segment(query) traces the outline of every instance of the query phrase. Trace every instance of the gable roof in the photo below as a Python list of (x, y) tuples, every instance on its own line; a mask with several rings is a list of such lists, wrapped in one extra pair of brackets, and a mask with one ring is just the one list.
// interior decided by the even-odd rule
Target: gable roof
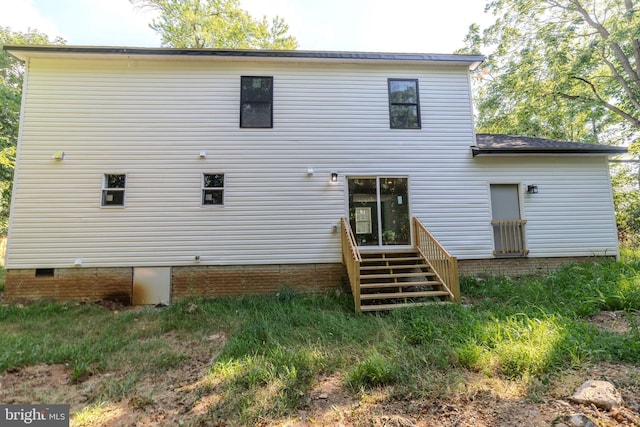
[(260, 58), (266, 60), (317, 62), (398, 63), (415, 64), (463, 65), (471, 69), (477, 67), (485, 58), (480, 55), (434, 54), (424, 53), (386, 53), (364, 52), (318, 51), (292, 50), (241, 50), (219, 49), (190, 49), (92, 46), (48, 45), (4, 45), (3, 49), (19, 59), (24, 60), (35, 57), (76, 57), (80, 56), (123, 57), (132, 57), (188, 59), (223, 58), (240, 60), (244, 59), (253, 60)]
[(547, 139), (496, 134), (476, 134), (476, 145), (471, 147), (473, 156), (482, 155), (523, 154), (622, 154), (627, 152), (627, 148), (623, 147), (599, 144), (590, 144)]

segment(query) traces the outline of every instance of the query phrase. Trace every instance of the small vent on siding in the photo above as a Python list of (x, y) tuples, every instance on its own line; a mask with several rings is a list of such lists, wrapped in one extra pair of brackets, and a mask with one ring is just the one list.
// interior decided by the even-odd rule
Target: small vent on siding
[(35, 271), (35, 277), (53, 277), (54, 275), (54, 269), (52, 268), (37, 268)]

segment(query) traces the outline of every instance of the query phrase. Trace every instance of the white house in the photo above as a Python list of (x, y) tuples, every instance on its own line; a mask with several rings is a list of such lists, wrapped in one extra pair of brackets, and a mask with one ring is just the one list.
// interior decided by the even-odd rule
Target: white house
[[(291, 51), (238, 51), (60, 46), (4, 46), (7, 51), (25, 62), (24, 92), (6, 262), (6, 298), (117, 299), (147, 304), (194, 295), (216, 296), (271, 292), (281, 287), (328, 289), (338, 287), (348, 272), (353, 291), (377, 283), (363, 299), (383, 306), (393, 287), (394, 299), (429, 295), (458, 297), (456, 264), (461, 272), (496, 271), (524, 272), (595, 256), (617, 256), (618, 250), (607, 156), (625, 151), (621, 148), (499, 136), (475, 135), (468, 73), (484, 59), (480, 56)], [(393, 257), (407, 259), (417, 254), (417, 263), (377, 272)], [(375, 276), (367, 282), (358, 277), (366, 273)], [(436, 288), (435, 281), (453, 282)]]

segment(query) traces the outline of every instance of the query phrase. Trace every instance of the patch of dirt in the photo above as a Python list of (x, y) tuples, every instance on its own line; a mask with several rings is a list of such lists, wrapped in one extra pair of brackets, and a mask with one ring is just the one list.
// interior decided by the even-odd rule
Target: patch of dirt
[(42, 396), (47, 403), (57, 403), (56, 394), (60, 397), (65, 396), (65, 393), (58, 393), (58, 390), (66, 388), (70, 385), (70, 378), (71, 372), (69, 368), (64, 365), (47, 365), (42, 364), (25, 367), (20, 369), (10, 369), (0, 375), (0, 402), (11, 404), (25, 404), (34, 403), (33, 398), (36, 396)]
[[(359, 398), (347, 393), (341, 388), (339, 379), (335, 377), (321, 379), (309, 394), (306, 405), (293, 417), (263, 424), (267, 426), (361, 426), (384, 427), (431, 426), (482, 427), (510, 427), (515, 426), (528, 427), (551, 426), (564, 415), (585, 414), (601, 427), (640, 426), (640, 367), (617, 364), (601, 364), (579, 371), (571, 371), (554, 380), (545, 393), (534, 400), (526, 397), (527, 391), (513, 385), (508, 381), (486, 377), (480, 373), (465, 373), (466, 389), (449, 399), (426, 399), (402, 401), (393, 400), (389, 396), (391, 390), (379, 389)], [(606, 379), (613, 382), (623, 395), (625, 406), (611, 411), (604, 411), (595, 407), (576, 404), (566, 400), (586, 379)]]
[(177, 425), (192, 416), (191, 412), (194, 403), (198, 398), (195, 389), (190, 387), (204, 377), (213, 360), (227, 339), (223, 333), (214, 333), (201, 342), (186, 342), (171, 331), (163, 336), (167, 345), (183, 353), (187, 358), (179, 367), (155, 374), (145, 376), (136, 383), (131, 398), (90, 405), (99, 393), (108, 384), (117, 386), (129, 373), (121, 370), (91, 375), (84, 381), (72, 383), (72, 369), (64, 365), (38, 365), (8, 370), (0, 375), (0, 403), (61, 403), (70, 404), (72, 416), (71, 426), (154, 426)]
[(613, 332), (622, 333), (626, 333), (632, 331), (632, 326), (629, 320), (630, 317), (634, 319), (636, 324), (640, 323), (640, 313), (636, 312), (612, 311), (603, 311), (591, 317), (588, 321), (592, 324), (601, 329)]
[[(260, 426), (361, 426), (384, 427), (433, 426), (479, 427), (550, 426), (562, 416), (580, 413), (587, 415), (601, 427), (640, 426), (640, 367), (620, 364), (599, 364), (561, 373), (549, 384), (523, 385), (473, 372), (462, 372), (464, 385), (458, 390), (450, 392), (451, 398), (395, 400), (391, 388), (382, 388), (362, 393), (354, 393), (344, 388), (342, 375), (337, 374), (318, 378), (298, 410), (285, 419), (261, 421)], [(71, 383), (71, 369), (63, 365), (36, 365), (8, 371), (0, 375), (0, 403), (70, 403), (72, 413), (80, 412), (71, 421), (71, 426), (137, 426), (210, 425), (201, 421), (206, 414), (222, 397), (213, 390), (203, 393), (202, 385), (212, 361), (226, 340), (223, 333), (214, 333), (200, 342), (186, 342), (173, 332), (164, 336), (167, 345), (175, 349), (181, 349), (188, 358), (176, 368), (144, 377), (138, 381), (127, 399), (92, 404), (99, 389), (108, 383), (119, 383), (127, 373), (116, 371), (97, 374), (80, 383)], [(614, 383), (624, 398), (624, 407), (610, 411), (569, 402), (567, 398), (587, 379), (607, 380)], [(237, 421), (229, 420), (229, 425), (237, 425)]]

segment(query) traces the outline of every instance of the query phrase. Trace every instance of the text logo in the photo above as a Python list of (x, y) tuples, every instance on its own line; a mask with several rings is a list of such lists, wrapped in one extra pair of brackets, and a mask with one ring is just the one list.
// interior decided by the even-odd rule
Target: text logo
[(70, 405), (66, 404), (46, 405), (8, 405), (0, 404), (0, 425), (9, 427), (18, 426), (57, 427), (69, 427), (69, 421)]

